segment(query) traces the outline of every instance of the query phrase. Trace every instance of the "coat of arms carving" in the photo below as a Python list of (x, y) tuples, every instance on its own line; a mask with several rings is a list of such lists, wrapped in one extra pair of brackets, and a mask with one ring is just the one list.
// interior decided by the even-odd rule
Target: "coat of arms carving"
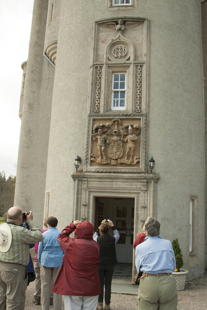
[(90, 162), (92, 166), (97, 165), (130, 166), (139, 166), (140, 162), (140, 143), (141, 123), (141, 119), (96, 119), (93, 120), (91, 137), (91, 151)]

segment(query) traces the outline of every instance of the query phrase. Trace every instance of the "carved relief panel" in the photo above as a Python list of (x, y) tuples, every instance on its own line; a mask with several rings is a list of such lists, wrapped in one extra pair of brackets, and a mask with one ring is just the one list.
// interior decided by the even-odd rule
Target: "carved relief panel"
[[(126, 17), (122, 18), (113, 19), (97, 22), (96, 27), (95, 39), (96, 45), (95, 43), (94, 63), (101, 63), (104, 61), (108, 46), (111, 45), (111, 49), (109, 53), (113, 58), (118, 59), (118, 57), (127, 57), (131, 52), (130, 48), (134, 48), (134, 61), (141, 62), (146, 62), (146, 29), (145, 20), (137, 18)], [(113, 41), (118, 43), (113, 44)], [(120, 43), (117, 42), (120, 41)]]
[(140, 153), (141, 119), (124, 118), (126, 119), (94, 119), (92, 124), (91, 135), (90, 165), (93, 166), (140, 166)]

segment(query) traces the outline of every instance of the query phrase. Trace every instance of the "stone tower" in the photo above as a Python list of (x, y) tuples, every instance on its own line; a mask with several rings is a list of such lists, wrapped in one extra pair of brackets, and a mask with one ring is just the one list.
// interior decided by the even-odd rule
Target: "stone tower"
[[(143, 223), (147, 216), (155, 216), (161, 221), (161, 235), (172, 240), (178, 238), (183, 252), (185, 265), (191, 272), (191, 276), (203, 274), (205, 266), (205, 176), (205, 103), (203, 74), (206, 74), (206, 40), (205, 25), (207, 17), (206, 1), (194, 0), (78, 0), (74, 1), (62, 0), (35, 0), (28, 61), (23, 66), (24, 72), (20, 113), (22, 121), (15, 202), (25, 209), (32, 209), (37, 223), (42, 223), (43, 217), (50, 215), (58, 216), (61, 228), (73, 219), (88, 219), (96, 224), (103, 218), (110, 217), (121, 232), (121, 237), (117, 249), (119, 261), (129, 263), (133, 261), (132, 244), (133, 236), (142, 229)], [(156, 162), (153, 170), (148, 165), (152, 156)], [(202, 33), (201, 20), (203, 20), (203, 52), (202, 49)]]

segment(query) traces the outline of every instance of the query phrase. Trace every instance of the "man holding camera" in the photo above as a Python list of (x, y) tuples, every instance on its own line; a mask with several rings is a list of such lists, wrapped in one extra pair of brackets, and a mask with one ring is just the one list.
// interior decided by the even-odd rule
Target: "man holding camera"
[(22, 210), (18, 207), (13, 206), (9, 209), (7, 213), (7, 223), (5, 223), (0, 225), (0, 310), (10, 309), (15, 310), (23, 310), (25, 305), (26, 277), (26, 267), (29, 261), (29, 244), (37, 242), (42, 240), (42, 235), (40, 231), (29, 230), (21, 226), (22, 222)]

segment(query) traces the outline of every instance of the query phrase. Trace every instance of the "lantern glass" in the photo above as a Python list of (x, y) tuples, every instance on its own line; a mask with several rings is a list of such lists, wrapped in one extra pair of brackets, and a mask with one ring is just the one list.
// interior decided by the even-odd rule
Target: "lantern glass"
[(152, 171), (155, 165), (155, 161), (153, 157), (151, 157), (151, 159), (149, 161), (149, 167), (152, 173)]

